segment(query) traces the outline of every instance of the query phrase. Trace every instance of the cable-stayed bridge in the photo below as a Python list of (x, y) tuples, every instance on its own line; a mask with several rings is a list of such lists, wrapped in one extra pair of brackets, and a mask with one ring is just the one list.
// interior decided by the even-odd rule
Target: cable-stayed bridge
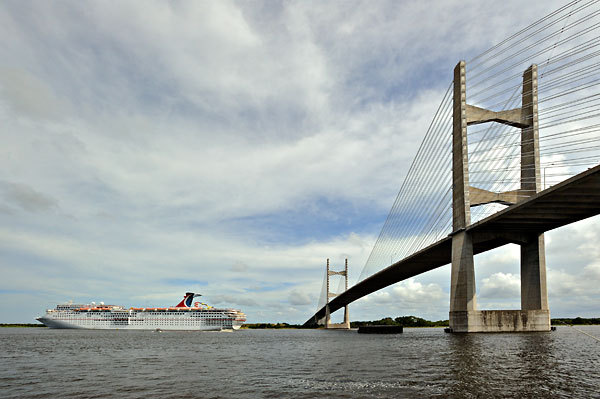
[[(432, 121), (357, 283), (329, 302), (329, 291), (322, 296), (317, 312), (305, 324), (315, 324), (331, 313), (364, 296), (402, 280), (450, 263), (452, 267), (450, 307), (450, 324), (453, 331), (491, 331), (546, 330), (550, 328), (546, 285), (544, 232), (596, 215), (600, 213), (600, 11), (599, 0), (585, 1), (579, 0), (571, 2), (537, 21), (471, 60), (456, 64), (453, 79)], [(481, 311), (477, 309), (473, 255), (508, 244), (518, 244), (521, 248), (521, 311)]]

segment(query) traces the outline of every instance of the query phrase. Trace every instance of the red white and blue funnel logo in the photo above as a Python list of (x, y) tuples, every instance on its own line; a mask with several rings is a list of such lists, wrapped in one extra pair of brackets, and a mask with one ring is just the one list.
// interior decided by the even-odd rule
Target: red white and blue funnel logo
[(201, 294), (197, 294), (188, 292), (188, 293), (185, 294), (184, 299), (175, 307), (192, 307), (193, 299), (194, 297), (201, 296)]

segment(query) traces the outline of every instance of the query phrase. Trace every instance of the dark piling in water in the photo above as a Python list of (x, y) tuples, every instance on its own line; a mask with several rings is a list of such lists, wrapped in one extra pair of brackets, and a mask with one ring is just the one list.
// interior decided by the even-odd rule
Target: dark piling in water
[(371, 325), (369, 326), (360, 326), (358, 329), (358, 333), (373, 334), (394, 334), (403, 333), (403, 326), (383, 325)]

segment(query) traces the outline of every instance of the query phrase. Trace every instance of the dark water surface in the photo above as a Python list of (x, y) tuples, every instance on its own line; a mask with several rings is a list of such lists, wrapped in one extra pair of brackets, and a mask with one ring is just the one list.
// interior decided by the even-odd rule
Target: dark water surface
[[(570, 327), (558, 327), (558, 331), (546, 333), (452, 335), (444, 333), (442, 329), (407, 329), (400, 335), (360, 335), (353, 331), (297, 330), (245, 330), (233, 332), (177, 332), (54, 330), (38, 328), (0, 328), (0, 398), (290, 398), (446, 397), (455, 398), (525, 397), (600, 397), (600, 343)], [(595, 336), (600, 336), (600, 325), (579, 328)]]

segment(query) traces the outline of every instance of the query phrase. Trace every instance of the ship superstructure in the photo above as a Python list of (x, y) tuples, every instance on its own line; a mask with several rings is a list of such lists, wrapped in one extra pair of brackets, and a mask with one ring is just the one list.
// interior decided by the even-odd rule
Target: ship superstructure
[(55, 309), (48, 309), (45, 315), (36, 319), (51, 328), (102, 329), (179, 330), (208, 330), (239, 329), (246, 320), (245, 313), (235, 309), (218, 309), (200, 302), (193, 302), (194, 298), (201, 295), (187, 292), (183, 299), (177, 306), (162, 308), (125, 308), (121, 306), (100, 304), (93, 303), (88, 305), (78, 304), (58, 304)]

